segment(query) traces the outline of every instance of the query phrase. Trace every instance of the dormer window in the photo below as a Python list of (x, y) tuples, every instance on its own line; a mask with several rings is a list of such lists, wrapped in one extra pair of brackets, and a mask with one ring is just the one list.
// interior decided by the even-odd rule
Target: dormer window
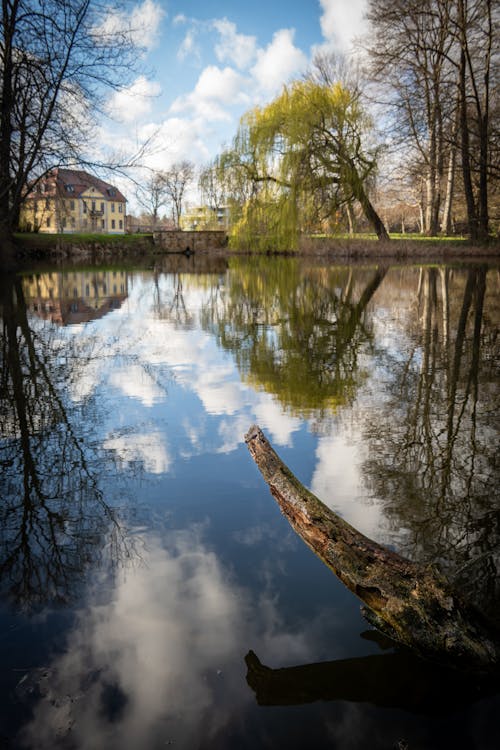
[(65, 185), (66, 191), (69, 193), (74, 193), (74, 186), (70, 184), (66, 184), (68, 185)]

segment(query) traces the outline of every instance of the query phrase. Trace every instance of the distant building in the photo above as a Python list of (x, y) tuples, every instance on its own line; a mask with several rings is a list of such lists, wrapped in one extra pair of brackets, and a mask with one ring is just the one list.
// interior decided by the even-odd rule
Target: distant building
[(199, 206), (188, 209), (184, 212), (180, 218), (180, 228), (187, 231), (200, 230), (214, 230), (218, 229), (225, 230), (229, 229), (230, 217), (230, 211), (228, 206), (222, 206), (215, 209), (205, 205), (206, 206)]
[(58, 168), (47, 172), (26, 198), (21, 209), (20, 222), (21, 228), (27, 231), (36, 231), (48, 233), (100, 232), (114, 234), (125, 233), (126, 199), (118, 189), (110, 184), (83, 171)]

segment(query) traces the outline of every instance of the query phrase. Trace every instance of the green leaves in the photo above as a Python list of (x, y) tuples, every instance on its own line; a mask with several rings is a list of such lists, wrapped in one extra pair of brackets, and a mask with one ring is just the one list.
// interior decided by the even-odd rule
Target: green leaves
[(368, 125), (368, 120), (361, 107), (357, 93), (339, 82), (329, 85), (311, 80), (300, 80), (283, 89), (280, 95), (266, 106), (253, 108), (243, 116), (231, 148), (217, 159), (217, 168), (228, 195), (239, 208), (232, 235), (233, 246), (262, 250), (290, 250), (296, 247), (301, 233), (305, 231), (328, 231), (334, 229), (339, 208), (344, 204), (358, 200), (365, 209), (367, 198), (364, 186), (375, 167), (375, 154), (362, 150), (362, 137)]

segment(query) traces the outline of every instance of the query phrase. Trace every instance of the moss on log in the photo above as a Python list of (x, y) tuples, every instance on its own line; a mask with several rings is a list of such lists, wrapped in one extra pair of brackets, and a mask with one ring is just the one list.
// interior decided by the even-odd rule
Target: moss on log
[(245, 437), (251, 455), (285, 516), (293, 528), (312, 550), (366, 606), (365, 614), (368, 620), (392, 638), (408, 646), (423, 656), (464, 669), (497, 670), (500, 664), (500, 640), (494, 627), (473, 607), (461, 599), (460, 595), (435, 567), (420, 565), (401, 556), (365, 536), (336, 514), (301, 484), (276, 453), (259, 427), (253, 425)]

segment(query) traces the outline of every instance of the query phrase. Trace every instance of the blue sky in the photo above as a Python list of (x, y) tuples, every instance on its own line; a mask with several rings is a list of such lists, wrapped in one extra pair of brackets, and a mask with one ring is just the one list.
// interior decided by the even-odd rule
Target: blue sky
[(254, 0), (250, 2), (222, 0), (139, 0), (128, 6), (125, 20), (146, 50), (141, 63), (142, 71), (128, 87), (109, 98), (109, 110), (112, 120), (103, 125), (101, 136), (102, 145), (126, 153), (134, 152), (138, 144), (152, 137), (155, 144), (145, 162), (149, 168), (162, 169), (181, 159), (189, 159), (199, 167), (211, 160), (235, 134), (240, 116), (254, 105), (269, 102), (289, 80), (301, 76), (307, 69), (316, 51), (320, 49), (348, 52), (352, 39), (364, 31), (363, 16), (366, 0)]

